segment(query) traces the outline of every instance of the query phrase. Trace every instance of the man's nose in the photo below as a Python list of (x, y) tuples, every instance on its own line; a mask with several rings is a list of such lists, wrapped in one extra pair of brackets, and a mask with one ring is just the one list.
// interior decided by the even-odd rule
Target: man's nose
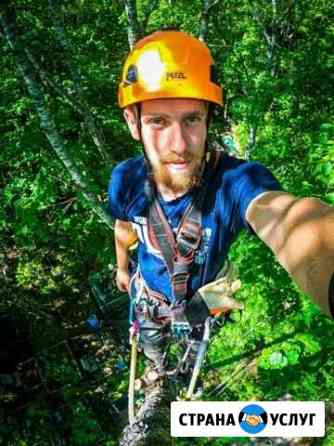
[(183, 124), (177, 123), (174, 124), (173, 132), (172, 151), (179, 155), (180, 155), (184, 154), (187, 150), (187, 144), (185, 132), (182, 125)]

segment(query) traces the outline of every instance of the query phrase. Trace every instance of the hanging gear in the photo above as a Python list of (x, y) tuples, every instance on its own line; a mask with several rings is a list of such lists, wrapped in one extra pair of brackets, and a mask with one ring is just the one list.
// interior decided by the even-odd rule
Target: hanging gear
[(118, 97), (119, 104), (121, 108), (148, 100), (162, 98), (190, 98), (202, 100), (217, 104), (222, 106), (222, 89), (217, 80), (214, 62), (209, 49), (203, 42), (181, 31), (164, 30), (155, 32), (137, 42), (134, 48), (127, 58), (124, 65), (121, 82), (119, 86)]
[(190, 382), (187, 392), (186, 397), (187, 400), (191, 400), (193, 395), (198, 378), (202, 364), (206, 354), (209, 342), (210, 336), (210, 327), (212, 324), (212, 318), (208, 317), (205, 322), (204, 330), (202, 340), (199, 346)]
[(184, 307), (186, 306), (179, 304), (175, 309), (175, 306), (172, 310), (171, 323), (171, 327), (173, 335), (178, 339), (180, 339), (183, 337), (187, 336), (191, 333), (192, 329), (184, 313)]

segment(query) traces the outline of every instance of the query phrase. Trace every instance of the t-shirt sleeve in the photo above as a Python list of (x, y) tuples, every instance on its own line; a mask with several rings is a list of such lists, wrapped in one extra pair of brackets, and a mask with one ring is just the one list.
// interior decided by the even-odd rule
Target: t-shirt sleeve
[(233, 226), (236, 228), (245, 228), (253, 232), (246, 219), (246, 213), (249, 205), (256, 197), (265, 192), (282, 190), (282, 188), (278, 181), (268, 169), (259, 163), (247, 162), (240, 165), (235, 172), (235, 177), (231, 187), (233, 207), (235, 209)]
[(126, 221), (128, 218), (126, 212), (126, 175), (122, 167), (122, 163), (113, 169), (109, 183), (108, 188), (108, 211), (114, 218)]

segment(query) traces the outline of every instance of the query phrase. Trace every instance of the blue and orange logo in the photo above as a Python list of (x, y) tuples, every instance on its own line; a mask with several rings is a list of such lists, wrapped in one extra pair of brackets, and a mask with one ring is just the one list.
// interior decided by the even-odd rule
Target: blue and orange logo
[(238, 419), (241, 428), (246, 432), (250, 434), (256, 434), (262, 431), (266, 427), (268, 420), (268, 416), (265, 410), (260, 406), (255, 404), (251, 404), (244, 407), (240, 412)]

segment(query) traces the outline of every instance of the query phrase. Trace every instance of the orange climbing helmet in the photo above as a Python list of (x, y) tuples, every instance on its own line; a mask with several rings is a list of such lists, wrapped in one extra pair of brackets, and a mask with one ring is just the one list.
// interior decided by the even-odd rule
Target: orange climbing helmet
[(118, 92), (118, 100), (121, 108), (147, 100), (162, 98), (188, 98), (204, 100), (215, 104), (222, 105), (222, 89), (216, 79), (214, 62), (209, 49), (203, 42), (183, 32), (166, 30), (155, 32), (137, 42), (134, 48), (126, 59)]

